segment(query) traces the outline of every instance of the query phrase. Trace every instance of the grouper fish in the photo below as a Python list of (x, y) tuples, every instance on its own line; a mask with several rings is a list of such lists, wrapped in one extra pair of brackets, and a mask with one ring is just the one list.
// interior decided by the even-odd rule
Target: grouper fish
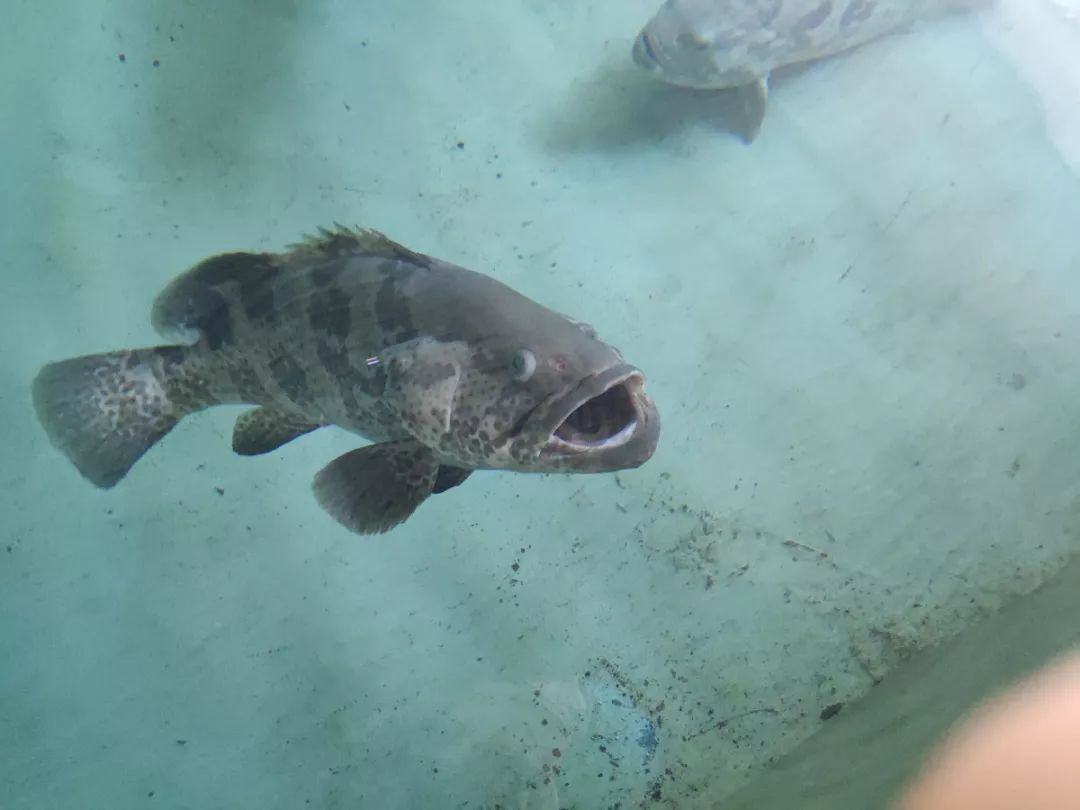
[(737, 90), (746, 117), (744, 138), (749, 143), (757, 136), (766, 113), (769, 76), (776, 70), (828, 57), (874, 40), (914, 22), (962, 10), (972, 10), (990, 5), (996, 0), (667, 0), (641, 31), (632, 48), (633, 62), (671, 84), (698, 89)]
[(409, 249), (375, 231), (335, 226), (277, 253), (230, 252), (206, 259), (173, 280), (154, 301), (151, 324), (174, 344), (78, 357), (45, 365), (31, 385), (36, 413), (52, 443), (98, 488), (111, 488), (186, 415), (222, 403), (254, 405), (236, 419), (232, 442), (235, 453), (261, 455), (320, 427), (334, 424), (374, 442), (336, 457), (314, 477), (317, 502), (339, 523), (358, 534), (380, 534), (405, 521), (426, 498), (461, 484), (476, 469), (497, 469), (528, 473), (598, 473), (638, 467), (653, 456), (661, 424), (655, 403), (644, 391), (644, 375), (585, 323), (545, 308), (493, 278)]

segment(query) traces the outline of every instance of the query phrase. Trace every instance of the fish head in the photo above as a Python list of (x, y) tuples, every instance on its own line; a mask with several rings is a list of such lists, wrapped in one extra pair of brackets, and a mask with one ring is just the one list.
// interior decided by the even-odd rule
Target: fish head
[(503, 333), (491, 334), (471, 346), (471, 363), (462, 376), (457, 398), (455, 442), (472, 465), (529, 472), (606, 472), (640, 466), (652, 456), (658, 442), (660, 421), (656, 405), (646, 392), (644, 375), (638, 368), (625, 362), (618, 350), (598, 338), (591, 326), (545, 309)]
[[(607, 472), (640, 466), (652, 456), (658, 442), (660, 422), (656, 405), (646, 392), (643, 372), (625, 361), (617, 349), (600, 339), (593, 328), (538, 304), (487, 278), (465, 291), (459, 286), (441, 311), (446, 320), (406, 356), (394, 361), (404, 373), (399, 381), (391, 371), (388, 390), (403, 398), (396, 407), (409, 433), (434, 450), (442, 463), (467, 468), (515, 470), (521, 472)], [(427, 354), (427, 361), (418, 360), (417, 350)]]
[(667, 0), (643, 28), (634, 42), (632, 53), (634, 63), (667, 83), (695, 89), (725, 89), (753, 83), (762, 75), (763, 69), (756, 64), (768, 49), (772, 34), (768, 28), (781, 10), (782, 0)]

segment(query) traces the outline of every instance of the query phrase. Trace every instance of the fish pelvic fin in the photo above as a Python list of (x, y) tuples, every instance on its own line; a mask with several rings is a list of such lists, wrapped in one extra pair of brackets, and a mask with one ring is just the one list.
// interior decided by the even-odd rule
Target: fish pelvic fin
[[(331, 462), (316, 475), (313, 485), (314, 494), (321, 507), (341, 525), (353, 532), (361, 535), (382, 534), (405, 521), (435, 491), (444, 491), (449, 480), (439, 481), (440, 466), (429, 449), (412, 438), (370, 445), (348, 452)], [(461, 478), (453, 483), (459, 483), (467, 476), (449, 476)]]
[(37, 416), (52, 444), (66, 456), (84, 477), (100, 488), (107, 489), (117, 484), (144, 453), (160, 440), (187, 414), (206, 406), (196, 398), (179, 397), (170, 383), (178, 376), (188, 350), (183, 346), (158, 347), (83, 356), (48, 364), (39, 371), (32, 384), (32, 397)]
[(751, 144), (757, 137), (763, 124), (768, 104), (768, 77), (762, 77), (751, 83), (740, 86), (735, 91), (740, 108), (740, 134), (745, 144)]
[(272, 452), (287, 443), (322, 426), (272, 408), (259, 407), (239, 415), (235, 423), (232, 440), (233, 451), (240, 455), (251, 456)]
[(472, 474), (473, 470), (469, 469), (445, 465), (441, 465), (438, 470), (433, 488), (433, 494), (439, 494), (460, 485)]

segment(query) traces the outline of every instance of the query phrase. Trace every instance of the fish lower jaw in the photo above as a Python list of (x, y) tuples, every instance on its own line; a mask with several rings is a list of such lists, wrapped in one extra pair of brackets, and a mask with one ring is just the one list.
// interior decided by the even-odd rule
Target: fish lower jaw
[(561, 437), (556, 430), (548, 440), (547, 448), (556, 451), (578, 451), (601, 450), (619, 447), (627, 443), (634, 437), (639, 423), (636, 414), (615, 434), (598, 439), (568, 438)]

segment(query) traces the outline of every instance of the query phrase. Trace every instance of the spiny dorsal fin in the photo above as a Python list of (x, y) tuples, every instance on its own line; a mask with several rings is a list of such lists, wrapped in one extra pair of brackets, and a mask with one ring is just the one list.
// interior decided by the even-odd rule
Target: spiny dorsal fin
[(429, 267), (431, 262), (430, 257), (412, 250), (398, 243), (376, 230), (357, 227), (349, 227), (335, 222), (332, 230), (321, 226), (317, 233), (305, 235), (300, 242), (287, 246), (291, 257), (310, 259), (335, 259), (346, 253), (354, 253), (386, 258)]

